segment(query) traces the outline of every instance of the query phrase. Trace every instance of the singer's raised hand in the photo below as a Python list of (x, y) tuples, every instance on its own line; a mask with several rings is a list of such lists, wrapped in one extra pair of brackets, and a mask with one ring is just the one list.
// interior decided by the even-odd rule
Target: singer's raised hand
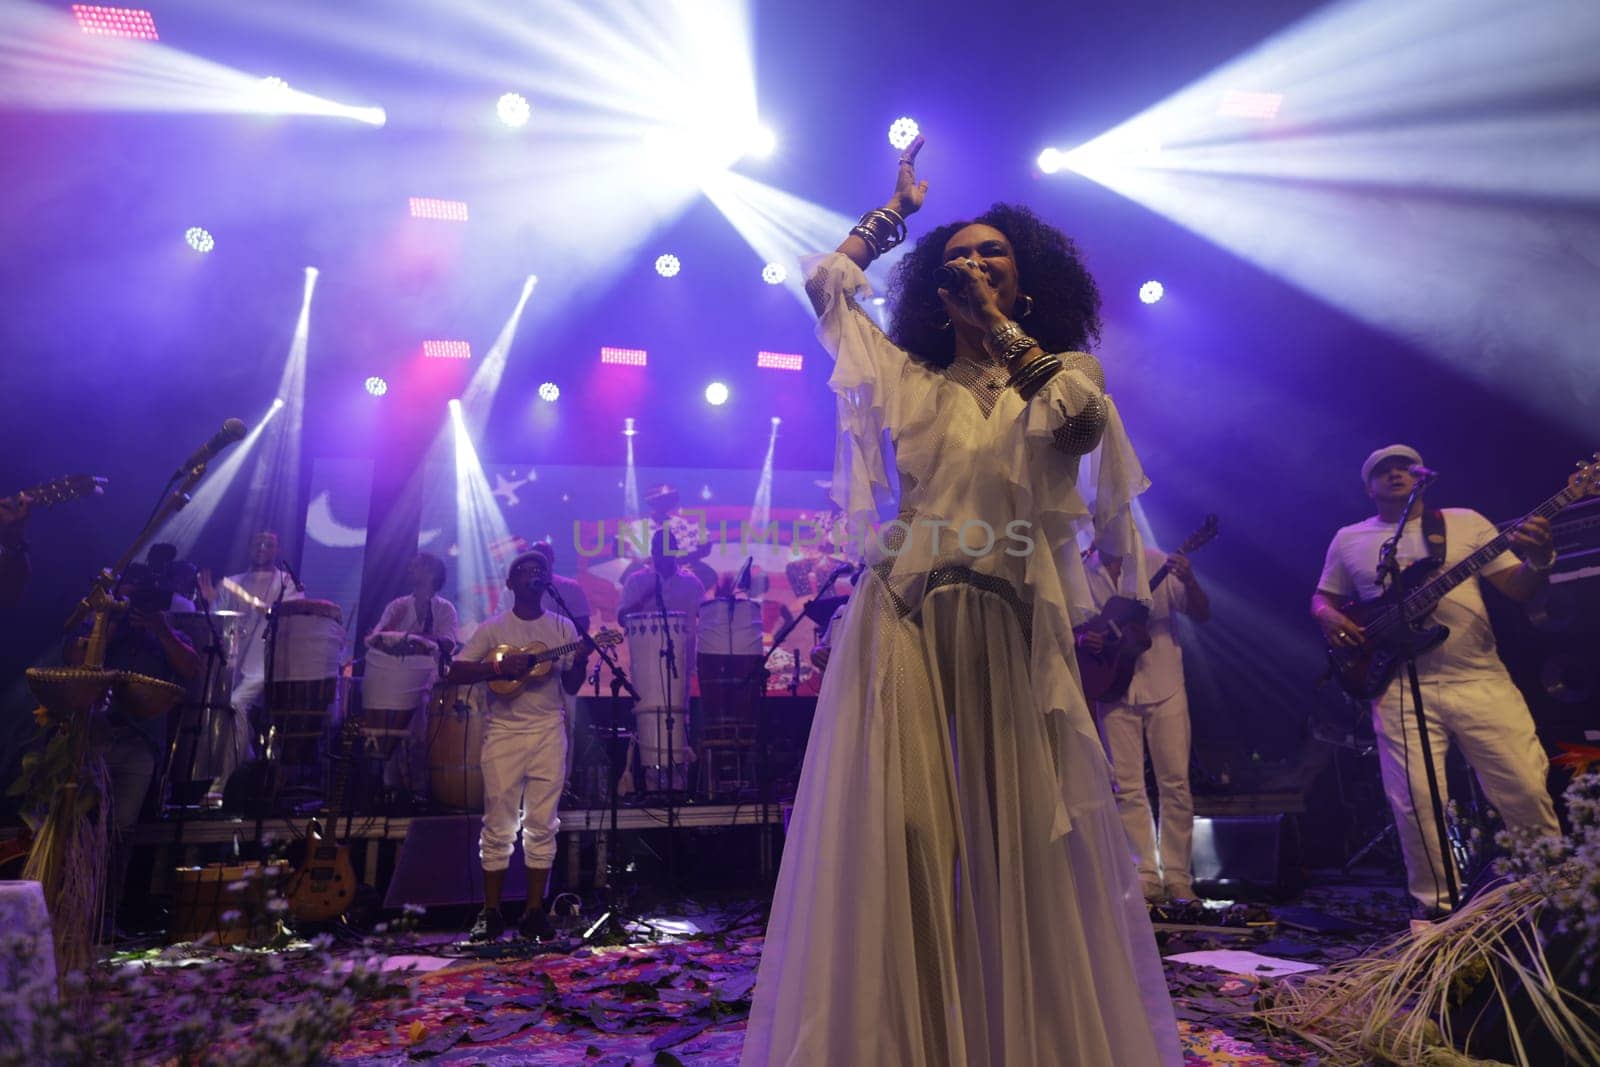
[(925, 143), (925, 137), (919, 134), (911, 144), (902, 152), (897, 164), (895, 189), (886, 206), (906, 218), (920, 209), (927, 193), (928, 183), (924, 180), (918, 180), (915, 170), (915, 161)]

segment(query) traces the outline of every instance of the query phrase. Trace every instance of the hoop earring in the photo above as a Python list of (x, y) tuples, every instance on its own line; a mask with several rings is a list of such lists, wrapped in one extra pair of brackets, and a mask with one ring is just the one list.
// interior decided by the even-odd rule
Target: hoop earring
[(1021, 299), (1023, 307), (1019, 318), (1025, 318), (1030, 314), (1033, 309), (1034, 301), (1031, 295), (1024, 294)]
[(940, 331), (949, 331), (952, 327), (952, 321), (947, 317), (944, 322), (937, 327)]

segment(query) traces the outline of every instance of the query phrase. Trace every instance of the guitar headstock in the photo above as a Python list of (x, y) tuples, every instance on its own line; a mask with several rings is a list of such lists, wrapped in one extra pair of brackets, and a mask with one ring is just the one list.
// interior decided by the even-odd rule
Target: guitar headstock
[(109, 481), (106, 477), (83, 474), (75, 474), (60, 477), (26, 491), (22, 494), (31, 506), (36, 505), (49, 506), (85, 496), (102, 495)]
[(1582, 499), (1600, 492), (1600, 452), (1596, 452), (1588, 463), (1579, 461), (1577, 468), (1567, 481), (1567, 492), (1572, 500)]
[(1192, 533), (1182, 544), (1177, 551), (1181, 554), (1187, 555), (1202, 547), (1216, 537), (1219, 532), (1219, 522), (1218, 517), (1215, 513), (1206, 515), (1201, 526)]

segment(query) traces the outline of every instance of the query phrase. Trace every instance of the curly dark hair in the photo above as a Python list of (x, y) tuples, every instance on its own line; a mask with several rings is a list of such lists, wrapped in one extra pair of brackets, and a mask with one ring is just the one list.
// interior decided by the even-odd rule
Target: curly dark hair
[(934, 273), (945, 261), (943, 250), (953, 234), (971, 224), (992, 226), (1008, 238), (1015, 254), (1021, 293), (1033, 297), (1033, 306), (1023, 326), (1049, 352), (1083, 351), (1099, 337), (1101, 296), (1073, 241), (1061, 231), (1043, 222), (1027, 207), (997, 202), (975, 219), (952, 222), (926, 233), (896, 265), (888, 287), (893, 310), (889, 334), (895, 343), (926, 363), (943, 368), (955, 359), (955, 332), (943, 326), (949, 319), (937, 294)]

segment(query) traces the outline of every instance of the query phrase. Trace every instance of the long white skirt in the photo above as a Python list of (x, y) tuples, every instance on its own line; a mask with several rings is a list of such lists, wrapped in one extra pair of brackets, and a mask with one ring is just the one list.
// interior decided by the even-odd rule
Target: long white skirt
[[(1067, 726), (1062, 715), (1041, 716), (1029, 687), (1027, 648), (1017, 616), (1004, 598), (969, 585), (946, 585), (927, 595), (916, 619), (898, 619), (880, 582), (869, 572), (837, 638), (818, 706), (779, 877), (741, 1062), (748, 1067), (771, 1065), (1107, 1065), (1182, 1064), (1175, 1019), (1101, 751), (1092, 738)], [(1070, 783), (1072, 827), (1064, 836), (1050, 838), (1062, 783)]]

